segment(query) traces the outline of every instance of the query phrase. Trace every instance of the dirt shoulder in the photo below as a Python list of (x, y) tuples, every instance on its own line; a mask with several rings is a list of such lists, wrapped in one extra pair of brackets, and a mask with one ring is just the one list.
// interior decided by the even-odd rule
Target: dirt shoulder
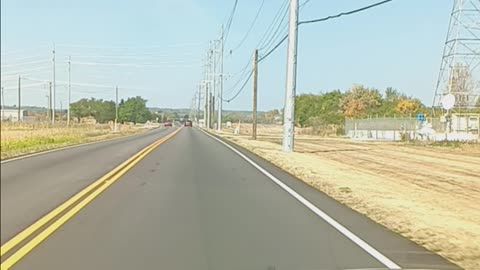
[(345, 139), (327, 138), (296, 134), (295, 153), (285, 153), (281, 151), (281, 137), (276, 129), (259, 129), (258, 141), (252, 141), (248, 135), (233, 135), (231, 130), (224, 131), (221, 136), (259, 155), (330, 196), (392, 230), (435, 252), (466, 269), (480, 269), (480, 192), (480, 145), (469, 145), (465, 147), (452, 147), (408, 145), (397, 143), (357, 142)]

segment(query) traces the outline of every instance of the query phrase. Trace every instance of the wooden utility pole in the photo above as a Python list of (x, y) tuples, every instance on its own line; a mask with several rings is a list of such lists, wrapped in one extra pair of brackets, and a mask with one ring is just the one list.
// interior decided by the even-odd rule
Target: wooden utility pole
[(19, 123), (21, 120), (21, 78), (19, 75), (18, 80), (18, 117), (17, 119)]
[(256, 141), (257, 135), (257, 78), (258, 72), (257, 68), (258, 60), (258, 51), (256, 48), (254, 52), (253, 63), (253, 102), (252, 115), (253, 119), (252, 128), (252, 139)]

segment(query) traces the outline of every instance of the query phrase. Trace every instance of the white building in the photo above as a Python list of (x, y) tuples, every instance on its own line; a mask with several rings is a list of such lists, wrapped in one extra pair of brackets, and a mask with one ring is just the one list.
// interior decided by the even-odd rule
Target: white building
[[(0, 109), (0, 116), (2, 121), (10, 121), (15, 122), (19, 121), (18, 116), (18, 109)], [(20, 120), (23, 121), (26, 111), (24, 110), (20, 110)]]

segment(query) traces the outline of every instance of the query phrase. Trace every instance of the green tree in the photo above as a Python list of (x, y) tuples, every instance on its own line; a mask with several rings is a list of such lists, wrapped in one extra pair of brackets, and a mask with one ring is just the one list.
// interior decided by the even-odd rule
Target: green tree
[(304, 94), (296, 96), (295, 101), (295, 122), (301, 126), (302, 127), (304, 127), (307, 121), (310, 117), (314, 117), (318, 111), (317, 107), (319, 106), (319, 99), (318, 95), (310, 94)]
[(152, 114), (146, 106), (147, 101), (139, 96), (132, 98), (128, 98), (119, 108), (119, 121), (124, 122), (143, 123), (147, 121), (152, 119)]
[(385, 91), (383, 98), (380, 102), (380, 106), (374, 111), (372, 111), (372, 114), (377, 114), (381, 116), (393, 117), (396, 112), (395, 110), (397, 105), (400, 100), (407, 98), (403, 93), (401, 93), (397, 90), (391, 87), (388, 87)]
[(112, 101), (104, 101), (101, 99), (90, 98), (92, 99), (82, 99), (78, 101), (71, 104), (71, 112), (73, 117), (82, 118), (91, 116), (95, 118), (98, 122), (103, 123), (110, 121), (115, 119), (115, 103)]
[(91, 101), (85, 98), (73, 103), (72, 102), (70, 106), (71, 112), (72, 117), (82, 118), (90, 116), (92, 116), (91, 107)]
[(343, 117), (340, 110), (339, 104), (343, 94), (338, 90), (334, 91), (319, 95), (309, 94), (305, 94), (297, 96), (295, 102), (295, 120), (298, 125), (303, 126), (336, 124), (343, 124)]

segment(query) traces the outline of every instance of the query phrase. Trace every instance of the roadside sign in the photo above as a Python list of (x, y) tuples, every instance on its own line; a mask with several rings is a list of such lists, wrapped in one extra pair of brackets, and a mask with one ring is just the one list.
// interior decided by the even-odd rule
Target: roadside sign
[(416, 116), (417, 121), (422, 122), (426, 121), (425, 120), (425, 115), (422, 113), (418, 113)]

